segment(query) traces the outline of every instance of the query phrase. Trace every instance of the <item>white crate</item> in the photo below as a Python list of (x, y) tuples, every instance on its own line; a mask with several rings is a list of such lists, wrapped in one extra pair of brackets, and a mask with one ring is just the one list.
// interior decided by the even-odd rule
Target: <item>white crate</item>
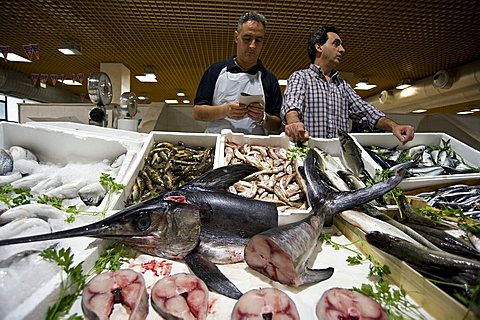
[[(397, 147), (400, 150), (407, 149), (417, 145), (438, 146), (442, 146), (442, 140), (448, 141), (449, 139), (451, 148), (469, 165), (475, 167), (480, 167), (480, 151), (476, 150), (460, 141), (444, 133), (415, 133), (414, 139), (403, 146), (393, 134), (389, 133), (357, 133), (352, 135), (360, 144), (365, 147), (374, 145), (385, 148), (393, 148)], [(406, 178), (398, 185), (401, 189), (406, 191), (426, 187), (432, 187), (449, 184), (453, 184), (465, 182), (471, 180), (480, 178), (480, 173), (469, 173), (467, 174), (460, 174), (442, 175), (431, 177), (414, 177)], [(381, 167), (372, 159), (373, 166), (365, 166), (371, 175), (375, 175), (375, 169), (381, 170)]]
[(216, 168), (218, 164), (220, 145), (220, 134), (195, 133), (169, 132), (152, 131), (149, 135), (147, 141), (139, 152), (139, 155), (132, 165), (128, 175), (129, 179), (126, 183), (123, 191), (120, 197), (121, 200), (116, 203), (114, 209), (123, 209), (137, 177), (139, 172), (143, 167), (147, 156), (153, 145), (158, 142), (168, 142), (176, 145), (180, 141), (190, 146), (213, 147), (215, 151), (214, 156), (213, 167)]
[[(63, 130), (61, 127), (46, 127), (32, 126), (28, 124), (19, 124), (2, 122), (0, 125), (0, 148), (8, 149), (13, 146), (20, 146), (33, 152), (37, 157), (40, 163), (51, 163), (59, 165), (65, 165), (71, 162), (80, 163), (90, 163), (99, 162), (106, 159), (112, 162), (124, 153), (125, 155), (123, 162), (115, 178), (116, 182), (124, 185), (130, 180), (131, 168), (132, 164), (136, 161), (139, 153), (146, 139), (138, 140), (119, 139), (112, 136), (104, 136), (91, 132)], [(107, 196), (97, 208), (108, 210), (113, 209), (120, 198), (121, 192), (118, 192), (109, 197), (107, 204)]]
[[(99, 162), (106, 159), (113, 161), (125, 153), (125, 158), (116, 177), (116, 182), (124, 184), (129, 180), (128, 173), (131, 164), (136, 158), (143, 145), (143, 141), (119, 139), (112, 136), (101, 135), (93, 132), (66, 130), (59, 127), (48, 127), (34, 126), (27, 124), (21, 124), (2, 122), (0, 126), (0, 148), (8, 149), (13, 146), (20, 146), (33, 152), (37, 157), (40, 163), (51, 163), (61, 166), (72, 162), (79, 163), (90, 163)], [(53, 277), (46, 279), (40, 288), (32, 289), (31, 295), (25, 297), (25, 301), (18, 301), (18, 306), (6, 314), (2, 314), (2, 318), (9, 319), (38, 319), (43, 318), (47, 309), (54, 301), (59, 291), (62, 278), (62, 272), (58, 272)], [(75, 257), (75, 263), (83, 261), (85, 269), (90, 269), (98, 256), (101, 248), (96, 245), (92, 245), (94, 238), (78, 237), (79, 238), (63, 239), (59, 240), (59, 247), (70, 247)], [(112, 206), (118, 201), (119, 193), (111, 197), (108, 205), (105, 200), (97, 207), (101, 210), (105, 209), (110, 211)], [(95, 216), (78, 217), (73, 227), (82, 224), (98, 221), (99, 217)], [(36, 269), (33, 264), (31, 270)]]
[(142, 133), (131, 131), (117, 129), (85, 124), (81, 123), (67, 122), (27, 122), (26, 124), (37, 127), (43, 127), (55, 129), (59, 129), (63, 131), (69, 131), (87, 133), (91, 133), (97, 136), (101, 136), (110, 137), (114, 138), (118, 140), (122, 140), (145, 141), (148, 137), (148, 133)]

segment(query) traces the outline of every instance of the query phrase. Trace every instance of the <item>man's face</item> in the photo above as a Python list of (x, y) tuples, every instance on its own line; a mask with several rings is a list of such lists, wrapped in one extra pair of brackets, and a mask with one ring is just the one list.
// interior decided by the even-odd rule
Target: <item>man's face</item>
[(262, 23), (255, 21), (247, 21), (241, 27), (240, 31), (235, 31), (235, 41), (237, 45), (237, 59), (250, 67), (256, 64), (258, 58), (261, 52), (263, 44), (265, 33), (265, 29)]
[(327, 32), (328, 38), (326, 43), (322, 45), (322, 58), (326, 60), (327, 62), (335, 64), (339, 64), (341, 59), (342, 54), (345, 52), (340, 36), (333, 32)]

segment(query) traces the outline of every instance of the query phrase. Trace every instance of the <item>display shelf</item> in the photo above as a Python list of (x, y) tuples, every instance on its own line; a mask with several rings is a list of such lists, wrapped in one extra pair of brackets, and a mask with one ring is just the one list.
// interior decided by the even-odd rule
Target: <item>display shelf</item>
[[(476, 150), (464, 143), (444, 133), (415, 133), (414, 139), (403, 145), (399, 142), (397, 138), (390, 133), (356, 133), (351, 135), (362, 147), (375, 146), (391, 149), (397, 148), (398, 150), (402, 150), (416, 146), (422, 145), (431, 146), (442, 146), (442, 141), (450, 141), (451, 148), (469, 165), (476, 168), (480, 167), (480, 151)], [(463, 183), (471, 180), (480, 178), (480, 173), (465, 173), (461, 174), (456, 174), (432, 176), (423, 176), (406, 178), (398, 185), (401, 189), (406, 191), (414, 189), (450, 184)], [(376, 169), (381, 170), (381, 167), (368, 155), (366, 156), (371, 159), (366, 165), (366, 169), (373, 177)]]
[(468, 312), (466, 308), (456, 300), (447, 294), (404, 262), (399, 259), (380, 250), (368, 244), (365, 238), (365, 233), (361, 230), (345, 221), (341, 216), (336, 216), (334, 220), (334, 225), (364, 254), (370, 256), (382, 265), (387, 265), (391, 272), (388, 278), (398, 286), (406, 290), (412, 299), (435, 319), (476, 319), (472, 312)]

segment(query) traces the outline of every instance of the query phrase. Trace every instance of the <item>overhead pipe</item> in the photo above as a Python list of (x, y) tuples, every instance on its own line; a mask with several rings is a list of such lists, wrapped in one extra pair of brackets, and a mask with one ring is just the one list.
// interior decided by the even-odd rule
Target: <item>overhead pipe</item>
[[(409, 96), (404, 95), (408, 91), (392, 89), (377, 95), (366, 98), (365, 100), (383, 111), (402, 113), (407, 113), (419, 108), (429, 109), (461, 103), (467, 103), (471, 101), (480, 100), (480, 60), (478, 60), (460, 67), (456, 69), (448, 71), (448, 75), (453, 78), (451, 84), (447, 84), (442, 88), (438, 88), (434, 86), (434, 75), (417, 81), (409, 88), (404, 90), (415, 91), (415, 93)], [(446, 76), (443, 72), (440, 76)]]
[(0, 92), (4, 94), (22, 99), (27, 99), (47, 103), (77, 103), (82, 101), (79, 96), (61, 87), (57, 87), (47, 86), (47, 88), (41, 88), (34, 85), (29, 77), (22, 73), (1, 67), (0, 68)]

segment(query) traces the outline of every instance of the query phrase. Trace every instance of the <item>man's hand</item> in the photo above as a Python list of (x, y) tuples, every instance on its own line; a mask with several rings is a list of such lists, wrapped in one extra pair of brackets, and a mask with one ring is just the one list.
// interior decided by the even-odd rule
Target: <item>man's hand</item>
[(286, 135), (293, 139), (295, 141), (305, 141), (309, 139), (309, 135), (308, 131), (306, 131), (303, 123), (301, 122), (293, 122), (293, 123), (285, 125), (285, 131)]
[(414, 127), (409, 125), (397, 125), (392, 128), (392, 132), (393, 134), (403, 145), (412, 140), (414, 136)]
[(228, 117), (235, 120), (239, 120), (244, 118), (247, 116), (247, 112), (248, 110), (246, 105), (242, 104), (241, 104), (237, 101), (231, 101), (226, 104), (227, 108), (227, 117)]
[(259, 122), (263, 119), (265, 108), (262, 104), (258, 102), (256, 102), (249, 104), (247, 107), (247, 115), (254, 121), (258, 123)]

